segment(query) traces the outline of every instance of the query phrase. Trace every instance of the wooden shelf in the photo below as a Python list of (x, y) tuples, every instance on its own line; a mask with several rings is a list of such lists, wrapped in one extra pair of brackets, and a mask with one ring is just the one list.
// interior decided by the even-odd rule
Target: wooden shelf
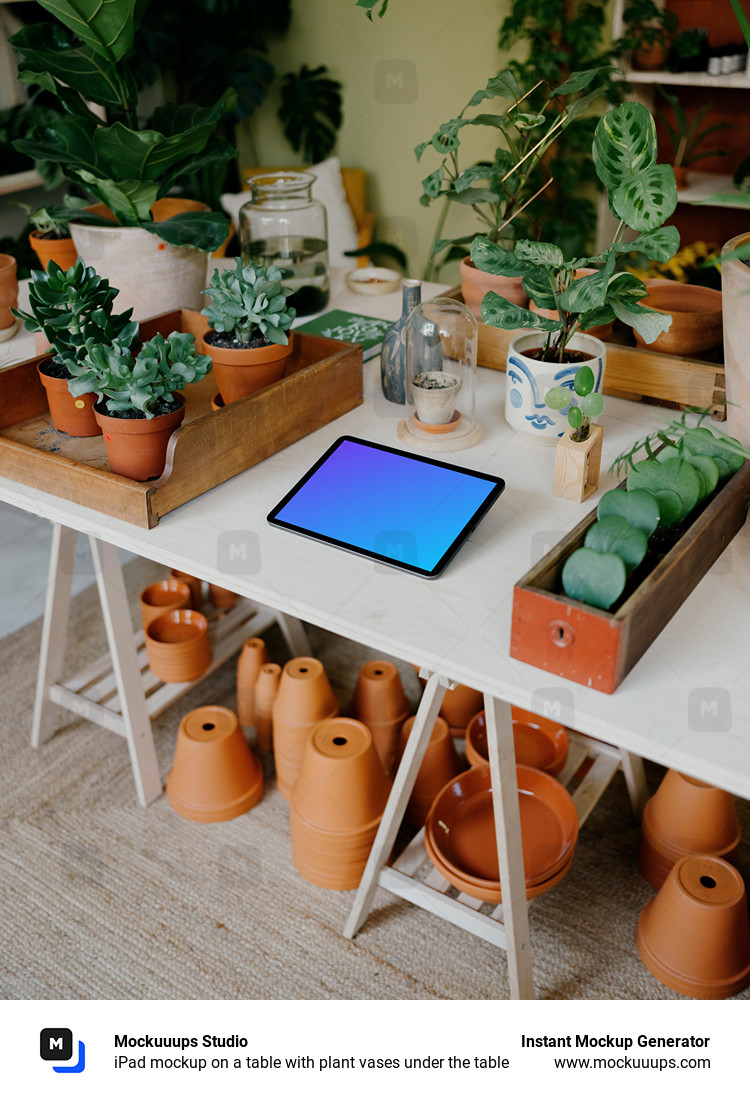
[(32, 169), (27, 171), (0, 176), (0, 194), (11, 194), (43, 186), (43, 180), (37, 171)]
[(688, 177), (689, 183), (686, 188), (678, 192), (678, 203), (699, 203), (710, 207), (750, 208), (750, 192), (742, 192), (736, 188), (731, 175), (694, 171), (690, 168)]
[(714, 75), (704, 72), (672, 72), (663, 70), (653, 71), (626, 69), (623, 78), (627, 83), (652, 85), (656, 84), (750, 90), (750, 75), (744, 70), (728, 74)]

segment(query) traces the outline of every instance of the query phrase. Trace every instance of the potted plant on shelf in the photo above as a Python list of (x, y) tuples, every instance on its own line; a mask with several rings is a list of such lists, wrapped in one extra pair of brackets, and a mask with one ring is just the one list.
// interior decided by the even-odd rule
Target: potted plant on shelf
[(45, 271), (32, 271), (29, 287), (29, 311), (13, 310), (30, 332), (42, 332), (55, 354), (39, 364), (38, 372), (46, 391), (53, 427), (72, 436), (85, 437), (101, 434), (101, 429), (94, 416), (93, 407), (96, 397), (93, 388), (88, 391), (79, 389), (72, 395), (69, 383), (73, 376), (73, 367), (85, 356), (89, 342), (105, 344), (117, 340), (125, 347), (137, 336), (138, 324), (131, 320), (132, 309), (114, 315), (113, 305), (119, 291), (79, 258), (72, 267), (63, 270), (52, 260)]
[(55, 14), (60, 22), (27, 24), (11, 38), (11, 44), (21, 55), (20, 78), (58, 96), (65, 113), (49, 123), (33, 137), (14, 142), (17, 151), (59, 165), (65, 178), (81, 186), (97, 201), (94, 207), (71, 223), (71, 233), (79, 255), (120, 287), (122, 304), (133, 307), (136, 320), (178, 307), (198, 307), (200, 291), (206, 280), (207, 253), (216, 250), (227, 236), (227, 218), (201, 204), (170, 196), (178, 178), (236, 155), (234, 147), (213, 137), (216, 124), (234, 104), (235, 94), (228, 90), (212, 107), (166, 104), (156, 109), (146, 129), (140, 127), (137, 88), (131, 65), (135, 32), (148, 0), (107, 0), (79, 0), (73, 5), (41, 0), (42, 7)]
[(50, 260), (54, 261), (62, 270), (66, 270), (76, 262), (77, 252), (69, 230), (69, 223), (86, 205), (86, 201), (66, 196), (62, 207), (43, 207), (34, 209), (30, 205), (20, 202), (14, 204), (24, 210), (33, 228), (28, 237), (30, 245), (37, 257), (44, 272)]
[[(603, 396), (594, 391), (596, 380), (593, 372), (588, 365), (582, 365), (573, 376), (572, 389), (564, 385), (555, 386), (545, 394), (545, 404), (552, 410), (567, 410), (568, 428), (557, 444), (556, 449), (554, 480), (554, 494), (562, 498), (581, 502), (594, 492), (598, 486), (602, 451), (603, 431), (601, 425), (591, 423), (591, 418), (601, 415), (605, 404)], [(580, 397), (580, 404), (575, 400)]]
[[(596, 392), (602, 389), (606, 356), (606, 345), (583, 330), (618, 319), (638, 330), (648, 343), (670, 327), (671, 316), (642, 305), (647, 286), (632, 274), (614, 270), (619, 255), (636, 249), (649, 258), (665, 261), (677, 251), (680, 237), (675, 227), (662, 225), (676, 207), (677, 195), (672, 168), (658, 164), (654, 119), (642, 104), (628, 102), (607, 112), (598, 122), (592, 146), (594, 165), (618, 222), (611, 244), (596, 256), (566, 260), (555, 244), (527, 240), (519, 241), (512, 252), (483, 237), (473, 241), (471, 257), (478, 269), (521, 279), (526, 292), (539, 307), (557, 312), (555, 317), (543, 317), (490, 290), (482, 300), (481, 315), (484, 323), (504, 329), (532, 329), (511, 339), (508, 355), (505, 414), (508, 422), (528, 439), (553, 445), (566, 429), (566, 418), (545, 406), (545, 394), (556, 384), (571, 383), (578, 367), (588, 359), (594, 373)], [(622, 240), (626, 228), (640, 234), (633, 241)], [(583, 267), (595, 267), (595, 273), (576, 278)]]
[(679, 20), (675, 12), (661, 7), (651, 0), (630, 0), (623, 12), (624, 35), (614, 46), (620, 52), (631, 51), (631, 62), (633, 69), (651, 71), (666, 69), (666, 60), (672, 42), (679, 26)]
[(293, 336), (289, 331), (297, 311), (285, 303), (292, 290), (282, 285), (282, 271), (278, 267), (249, 264), (243, 266), (242, 258), (237, 257), (234, 268), (224, 271), (214, 270), (210, 285), (202, 292), (211, 296), (211, 303), (201, 311), (207, 318), (211, 327), (203, 338), (203, 352), (212, 358), (218, 388), (225, 404), (229, 404), (278, 380), (283, 376), (287, 360), (292, 351)]
[(158, 334), (143, 344), (134, 355), (128, 339), (117, 339), (105, 345), (92, 338), (87, 339), (84, 357), (69, 365), (72, 376), (69, 387), (73, 397), (94, 392), (99, 399), (94, 408), (94, 415), (104, 434), (108, 460), (111, 471), (141, 482), (161, 475), (164, 469), (169, 438), (185, 416), (185, 402), (180, 393), (187, 384), (199, 381), (211, 370), (211, 358), (195, 352), (195, 337), (189, 333), (172, 332), (168, 337)]
[(689, 123), (677, 96), (666, 91), (663, 87), (657, 86), (657, 90), (672, 107), (674, 122), (670, 121), (661, 110), (655, 112), (657, 118), (662, 124), (673, 151), (673, 166), (678, 190), (684, 189), (688, 183), (688, 170), (693, 164), (702, 159), (725, 155), (726, 151), (718, 148), (700, 149), (701, 145), (713, 134), (733, 127), (728, 121), (719, 121), (709, 125), (703, 126), (704, 119), (713, 106), (711, 102), (704, 103)]

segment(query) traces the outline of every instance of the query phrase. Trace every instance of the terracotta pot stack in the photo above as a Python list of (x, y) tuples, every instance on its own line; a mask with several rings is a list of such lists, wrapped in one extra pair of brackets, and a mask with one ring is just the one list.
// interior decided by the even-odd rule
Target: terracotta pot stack
[[(407, 823), (417, 828), (421, 828), (437, 795), (450, 780), (465, 768), (457, 751), (447, 723), (444, 718), (438, 717), (435, 722), (428, 745), (414, 784), (404, 817)], [(401, 735), (400, 756), (405, 749), (415, 718), (411, 716), (403, 725)]]
[(384, 771), (368, 727), (355, 719), (336, 717), (317, 724), (306, 744), (297, 781), (291, 793), (290, 806), (290, 824), (293, 862), (300, 874), (315, 885), (334, 890), (354, 889), (358, 886), (390, 792), (391, 782)]
[[(484, 706), (484, 698), (482, 692), (462, 684), (456, 684), (454, 689), (446, 691), (439, 713), (448, 723), (451, 734), (454, 738), (464, 737), (468, 723)], [(420, 666), (413, 666), (418, 674)], [(424, 685), (425, 681), (421, 676), (419, 681)]]
[(275, 663), (264, 663), (259, 670), (255, 686), (255, 714), (256, 746), (263, 751), (271, 751), (273, 747), (273, 704), (277, 694), (282, 670), (280, 665)]
[(694, 854), (684, 856), (672, 867), (659, 892), (645, 907), (639, 920), (636, 943), (639, 954), (644, 964), (657, 979), (672, 990), (697, 999), (722, 999), (738, 993), (750, 983), (750, 926), (744, 882), (737, 870), (724, 860), (711, 856)]
[(191, 608), (191, 589), (185, 582), (171, 578), (154, 583), (141, 592), (140, 599), (141, 618), (144, 631), (154, 619), (169, 611)]
[(394, 664), (384, 660), (372, 660), (362, 666), (350, 705), (349, 712), (352, 717), (364, 723), (370, 729), (375, 747), (387, 775), (393, 776), (400, 747), (401, 731), (411, 709), (398, 672)]
[(189, 606), (195, 610), (201, 610), (203, 602), (203, 583), (201, 579), (193, 576), (177, 569), (170, 569), (170, 576), (178, 580), (181, 580), (188, 584), (191, 590), (191, 602)]
[[(569, 749), (569, 735), (566, 727), (520, 708), (512, 707), (512, 717), (516, 763), (538, 768), (554, 776), (558, 775), (566, 762)], [(481, 710), (473, 717), (466, 728), (466, 754), (468, 762), (474, 766), (486, 764), (489, 760), (485, 711)]]
[(235, 714), (227, 708), (216, 706), (204, 706), (189, 712), (180, 723), (174, 762), (167, 779), (166, 790), (170, 804), (180, 816), (199, 822), (225, 821), (245, 813), (260, 801), (263, 793), (263, 772), (260, 762), (247, 744)]
[(235, 606), (239, 597), (232, 591), (214, 584), (209, 584), (209, 598), (211, 603), (215, 608), (229, 610)]
[(729, 793), (670, 769), (665, 775), (658, 789), (646, 804), (642, 819), (642, 835), (638, 858), (639, 868), (644, 877), (657, 889), (664, 883), (673, 865), (685, 855), (697, 853), (733, 861), (741, 838), (741, 830), (736, 813), (734, 797)]
[(272, 710), (273, 726), (273, 747), (278, 789), (287, 800), (297, 780), (306, 743), (313, 729), (319, 722), (338, 715), (340, 711), (339, 702), (334, 694), (322, 663), (313, 657), (291, 659), (283, 668)]
[(167, 683), (183, 683), (199, 679), (211, 665), (212, 655), (207, 619), (199, 612), (188, 609), (167, 611), (151, 621), (145, 632), (145, 641), (150, 669), (157, 678)]
[(237, 710), (239, 722), (245, 729), (254, 728), (256, 724), (256, 684), (261, 667), (269, 661), (265, 643), (262, 638), (255, 637), (247, 640), (244, 644), (238, 658), (236, 680), (237, 702)]

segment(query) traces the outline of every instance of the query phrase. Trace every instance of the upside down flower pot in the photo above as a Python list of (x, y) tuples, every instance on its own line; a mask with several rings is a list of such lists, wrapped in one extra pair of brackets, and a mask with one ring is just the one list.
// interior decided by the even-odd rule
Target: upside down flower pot
[[(422, 826), (436, 796), (449, 781), (463, 770), (465, 766), (458, 754), (446, 720), (438, 716), (436, 720), (416, 778), (404, 817), (407, 823), (418, 829)], [(415, 719), (411, 717), (403, 724), (400, 747), (400, 755), (405, 750)]]
[(263, 751), (271, 751), (273, 747), (273, 706), (277, 693), (282, 670), (280, 664), (268, 662), (262, 665), (259, 671), (255, 686), (255, 714), (256, 746)]
[(237, 706), (238, 718), (242, 726), (246, 728), (256, 727), (256, 712), (255, 699), (256, 683), (261, 668), (268, 660), (266, 645), (262, 638), (256, 637), (246, 640), (238, 657), (236, 678)]
[(286, 663), (279, 680), (278, 691), (273, 703), (273, 747), (278, 789), (287, 800), (299, 774), (300, 766), (306, 743), (314, 727), (321, 721), (339, 714), (339, 702), (334, 694), (322, 663), (314, 657), (292, 659)]
[(393, 775), (400, 746), (401, 729), (410, 712), (410, 705), (395, 664), (384, 660), (371, 660), (362, 666), (349, 708), (351, 716), (364, 723), (371, 732), (374, 744), (386, 774)]
[(263, 793), (263, 772), (260, 762), (247, 744), (235, 714), (227, 708), (219, 706), (204, 706), (189, 712), (180, 723), (174, 762), (167, 779), (166, 790), (171, 805), (179, 815), (198, 822), (213, 822), (227, 820), (245, 813), (260, 801)]

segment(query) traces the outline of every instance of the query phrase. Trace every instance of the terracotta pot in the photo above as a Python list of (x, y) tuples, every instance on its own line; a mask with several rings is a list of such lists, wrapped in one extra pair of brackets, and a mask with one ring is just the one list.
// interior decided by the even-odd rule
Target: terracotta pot
[(166, 790), (169, 802), (178, 814), (193, 821), (206, 822), (224, 821), (245, 813), (260, 801), (263, 793), (263, 772), (260, 762), (247, 744), (235, 714), (229, 709), (219, 706), (203, 706), (188, 713), (180, 723), (173, 766), (167, 777)]
[(200, 610), (203, 603), (203, 583), (201, 579), (177, 569), (170, 569), (170, 577), (186, 582), (191, 591), (191, 600), (190, 607), (195, 610)]
[(695, 853), (707, 854), (730, 861), (735, 857), (741, 838), (741, 831), (736, 812), (734, 797), (730, 793), (670, 769), (665, 775), (658, 789), (645, 805), (642, 820), (642, 835), (638, 859), (640, 872), (657, 889), (663, 884), (672, 866), (685, 855)]
[(193, 610), (185, 609), (165, 613), (152, 620), (145, 632), (145, 642), (150, 666), (152, 673), (165, 683), (182, 683), (197, 680), (208, 670), (212, 658), (207, 619), (201, 613)]
[(109, 416), (94, 407), (94, 415), (103, 432), (109, 465), (112, 472), (137, 481), (144, 481), (159, 477), (164, 470), (169, 442), (174, 431), (180, 426), (185, 414), (185, 400), (180, 396), (180, 407), (174, 411), (148, 419), (131, 419)]
[(447, 721), (453, 737), (461, 737), (465, 736), (467, 726), (470, 720), (483, 706), (484, 701), (482, 692), (458, 683), (453, 690), (446, 691), (440, 710), (440, 715)]
[(236, 678), (237, 704), (237, 711), (240, 724), (247, 729), (255, 727), (256, 723), (256, 706), (255, 701), (256, 683), (261, 667), (267, 663), (268, 657), (265, 643), (262, 638), (256, 637), (246, 640), (238, 657)]
[[(596, 326), (582, 331), (603, 341), (607, 341), (611, 338), (613, 331), (613, 321), (608, 324)], [(531, 300), (528, 308), (542, 316), (551, 319), (559, 319), (559, 311), (539, 307)], [(598, 269), (588, 267), (576, 270), (574, 275), (574, 279), (578, 279), (595, 273)]]
[(727, 415), (726, 430), (731, 435), (739, 439), (746, 447), (750, 447), (750, 357), (747, 353), (750, 342), (750, 315), (746, 308), (750, 291), (750, 265), (731, 256), (735, 249), (750, 242), (750, 234), (744, 233), (729, 240), (722, 248), (721, 273), (722, 278), (724, 355), (726, 385)]
[(672, 316), (671, 327), (650, 344), (646, 344), (642, 337), (633, 329), (637, 344), (657, 351), (687, 356), (696, 355), (715, 349), (722, 343), (722, 295), (719, 291), (706, 287), (675, 282), (670, 285), (661, 280), (659, 284), (650, 286), (648, 295), (642, 300), (642, 304)]
[(685, 856), (674, 865), (658, 894), (645, 907), (639, 920), (636, 943), (639, 954), (646, 967), (658, 980), (672, 990), (697, 999), (721, 999), (734, 995), (750, 984), (750, 927), (744, 883), (737, 870), (724, 861), (712, 856), (694, 854)]
[(66, 270), (75, 264), (78, 254), (72, 237), (56, 238), (46, 238), (40, 235), (40, 230), (32, 230), (28, 237), (30, 245), (40, 262), (42, 270), (46, 271), (49, 262), (54, 261), (62, 270)]
[(464, 302), (476, 317), (481, 320), (481, 302), (487, 292), (491, 290), (519, 305), (524, 307), (528, 306), (529, 299), (522, 286), (522, 278), (511, 278), (503, 276), (489, 274), (476, 268), (468, 258), (463, 258), (460, 263), (462, 295)]
[(232, 591), (214, 584), (209, 584), (209, 599), (213, 606), (219, 609), (230, 609), (236, 605), (238, 599), (238, 595)]
[(255, 693), (255, 722), (257, 747), (265, 751), (271, 751), (273, 747), (273, 704), (278, 692), (278, 686), (282, 671), (281, 666), (275, 663), (266, 663), (260, 668), (256, 682)]
[(142, 591), (140, 597), (140, 605), (142, 625), (145, 633), (148, 626), (153, 620), (166, 612), (190, 608), (192, 595), (190, 588), (185, 582), (174, 579), (168, 579), (153, 583)]
[[(208, 254), (192, 247), (171, 245), (146, 229), (116, 225), (102, 226), (71, 222), (70, 231), (77, 251), (87, 265), (93, 266), (99, 275), (120, 291), (116, 301), (118, 313), (133, 307), (133, 319), (139, 321), (174, 309), (185, 308), (200, 310), (203, 304), (202, 291), (207, 284), (207, 268)], [(162, 221), (178, 213), (193, 210), (209, 210), (208, 206), (195, 200), (168, 198), (159, 200), (151, 207), (154, 221)], [(101, 203), (88, 208), (114, 221), (112, 213)]]
[(364, 723), (370, 730), (374, 744), (386, 774), (394, 774), (397, 756), (399, 752), (402, 727), (410, 712), (410, 705), (395, 665), (385, 660), (372, 660), (362, 665), (349, 709), (351, 716)]
[(202, 352), (212, 358), (215, 379), (225, 406), (265, 387), (282, 378), (293, 349), (293, 333), (290, 332), (288, 345), (272, 344), (259, 348), (234, 349), (214, 346), (203, 337), (202, 342)]
[(687, 189), (688, 184), (688, 179), (689, 171), (687, 167), (683, 165), (673, 166), (675, 178), (676, 187), (678, 191)]
[(633, 69), (643, 71), (658, 71), (666, 69), (666, 60), (669, 47), (669, 43), (665, 41), (657, 41), (649, 45), (645, 43), (633, 51), (631, 59)]
[[(569, 735), (567, 729), (558, 723), (516, 707), (512, 707), (512, 717), (516, 763), (538, 768), (554, 776), (558, 775), (566, 762), (569, 749)], [(485, 713), (481, 711), (472, 718), (466, 729), (466, 756), (471, 766), (481, 766), (489, 762)]]
[(98, 397), (94, 392), (74, 398), (69, 392), (67, 380), (53, 377), (44, 373), (40, 366), (38, 370), (40, 380), (45, 389), (53, 427), (74, 437), (91, 437), (101, 435), (102, 429), (96, 417), (94, 406)]
[[(439, 716), (436, 721), (413, 787), (404, 818), (409, 825), (419, 828), (423, 825), (436, 796), (450, 780), (464, 770), (464, 766), (458, 754), (447, 722)], [(401, 734), (400, 755), (404, 751), (415, 720), (410, 716), (403, 725)]]
[(273, 747), (278, 789), (287, 800), (297, 780), (306, 743), (314, 727), (321, 721), (338, 715), (340, 708), (322, 664), (318, 659), (310, 658), (295, 658), (286, 663), (280, 676), (278, 690), (273, 706)]
[(12, 330), (6, 338), (10, 338), (18, 327), (17, 320), (11, 312), (11, 308), (17, 308), (18, 300), (17, 262), (13, 256), (0, 253), (0, 332)]
[(212, 397), (211, 402), (211, 407), (214, 412), (218, 411), (224, 408), (225, 404), (223, 398), (219, 392)]

